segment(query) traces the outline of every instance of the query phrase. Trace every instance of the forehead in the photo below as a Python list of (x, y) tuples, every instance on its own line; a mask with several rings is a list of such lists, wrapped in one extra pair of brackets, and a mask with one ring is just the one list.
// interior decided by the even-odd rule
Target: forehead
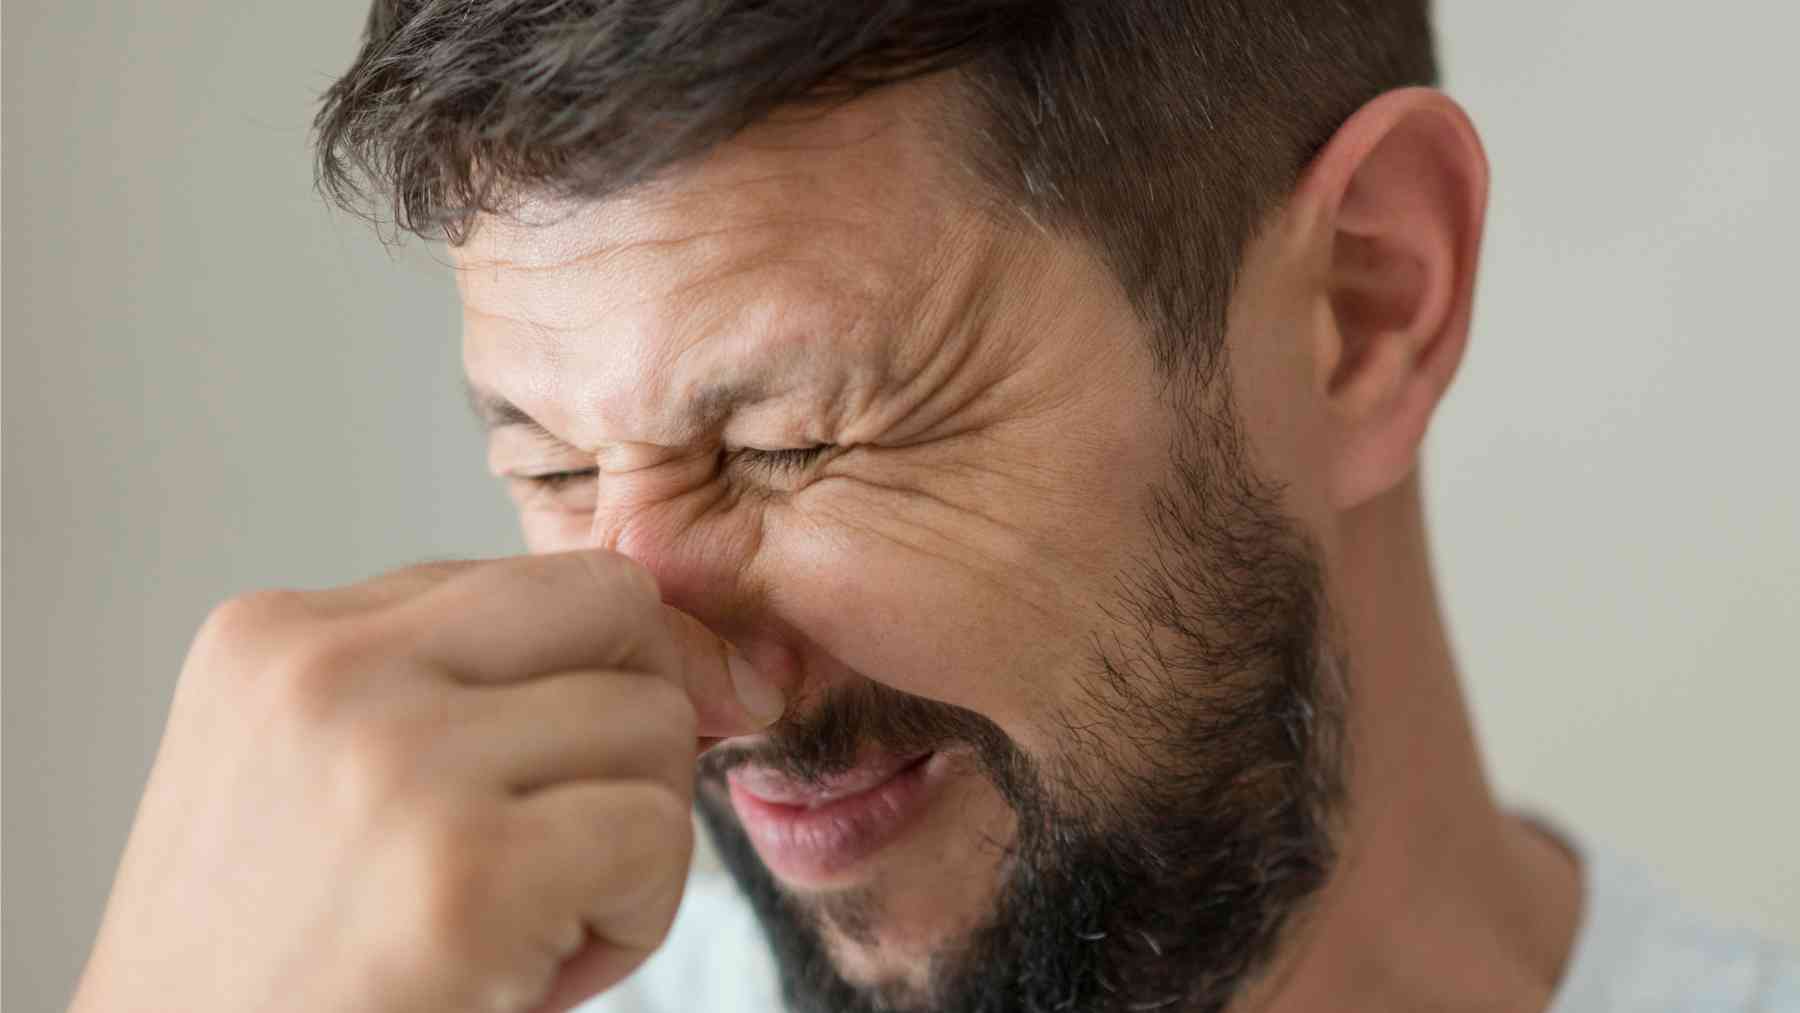
[(699, 438), (726, 404), (771, 402), (789, 393), (881, 383), (882, 376), (913, 369), (928, 352), (925, 339), (959, 303), (988, 226), (974, 212), (936, 138), (928, 87), (897, 86), (832, 109), (789, 113), (756, 126), (679, 171), (613, 198), (576, 204), (537, 200), (506, 217), (486, 216), (465, 244), (453, 250), (464, 307), (464, 357), (474, 386), (519, 405), (540, 422), (593, 443), (631, 441), (676, 444)]

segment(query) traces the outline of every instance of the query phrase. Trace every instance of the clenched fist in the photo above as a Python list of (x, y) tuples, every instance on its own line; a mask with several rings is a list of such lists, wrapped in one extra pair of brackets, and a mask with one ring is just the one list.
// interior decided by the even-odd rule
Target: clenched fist
[(692, 849), (690, 805), (699, 742), (754, 731), (780, 715), (782, 697), (697, 621), (663, 604), (650, 573), (621, 555), (595, 551), (416, 567), (337, 591), (256, 593), (219, 608), (196, 637), (75, 1005), (76, 1010), (532, 1011), (564, 1009), (620, 980), (659, 944), (673, 920)]

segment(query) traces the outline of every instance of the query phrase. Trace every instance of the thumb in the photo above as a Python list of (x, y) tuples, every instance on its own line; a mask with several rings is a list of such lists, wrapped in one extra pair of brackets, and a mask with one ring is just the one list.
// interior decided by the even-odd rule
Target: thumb
[(785, 709), (786, 701), (778, 685), (754, 669), (738, 651), (691, 615), (666, 605), (664, 611), (677, 651), (679, 670), (677, 674), (698, 714), (698, 734), (705, 739), (753, 733), (776, 721)]

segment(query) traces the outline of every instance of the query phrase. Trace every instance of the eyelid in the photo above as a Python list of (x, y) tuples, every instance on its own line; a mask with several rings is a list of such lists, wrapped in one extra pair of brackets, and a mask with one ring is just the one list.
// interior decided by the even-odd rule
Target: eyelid
[(499, 479), (527, 482), (539, 474), (555, 474), (575, 464), (594, 461), (594, 454), (570, 444), (539, 428), (517, 425), (510, 425), (492, 430), (488, 435), (487, 458), (489, 472)]
[[(729, 452), (728, 460), (771, 477), (793, 477), (804, 473), (830, 452), (841, 448), (834, 444), (823, 443), (805, 447), (769, 449), (742, 448)], [(505, 477), (524, 483), (535, 491), (552, 494), (578, 484), (597, 479), (601, 469), (596, 466), (574, 469), (564, 469), (535, 473), (511, 472)]]
[(838, 448), (832, 444), (822, 443), (806, 447), (774, 449), (743, 448), (732, 453), (732, 457), (754, 469), (778, 474), (789, 475), (802, 472), (816, 463), (829, 452)]
[(576, 481), (597, 477), (599, 469), (595, 466), (586, 468), (562, 470), (535, 474), (515, 474), (510, 477), (550, 489), (558, 488)]

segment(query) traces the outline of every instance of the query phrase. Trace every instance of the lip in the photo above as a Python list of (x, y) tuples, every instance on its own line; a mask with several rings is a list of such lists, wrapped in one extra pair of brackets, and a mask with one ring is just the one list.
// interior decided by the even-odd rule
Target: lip
[(762, 767), (738, 767), (727, 774), (731, 803), (758, 854), (772, 873), (787, 883), (800, 886), (824, 886), (846, 877), (855, 867), (903, 834), (922, 812), (945, 772), (941, 753), (867, 762), (820, 785), (800, 783)]

